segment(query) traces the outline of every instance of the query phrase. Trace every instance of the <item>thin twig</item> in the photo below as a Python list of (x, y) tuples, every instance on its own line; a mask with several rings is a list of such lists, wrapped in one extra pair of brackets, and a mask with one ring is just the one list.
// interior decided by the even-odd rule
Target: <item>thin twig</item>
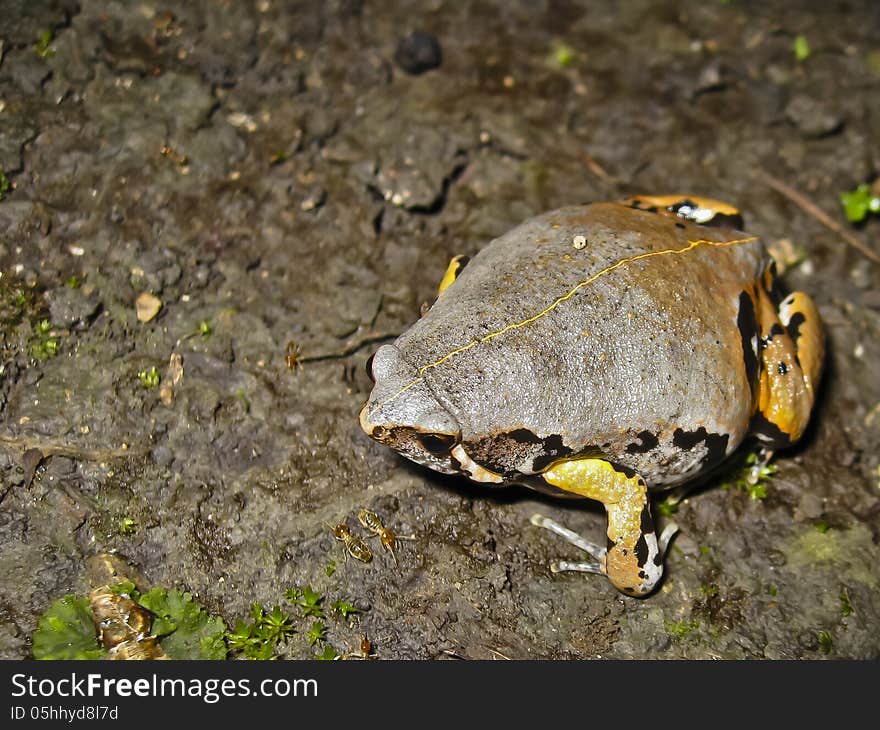
[(821, 223), (830, 230), (840, 236), (847, 243), (868, 258), (876, 263), (880, 263), (880, 256), (868, 247), (864, 242), (833, 219), (803, 195), (775, 177), (764, 171), (758, 171), (758, 176), (771, 187), (796, 205), (809, 215)]
[(44, 458), (55, 456), (65, 456), (86, 461), (105, 461), (118, 458), (134, 457), (146, 455), (150, 449), (139, 447), (134, 448), (126, 445), (118, 448), (83, 448), (52, 440), (42, 440), (38, 438), (15, 437), (0, 435), (0, 446), (23, 451), (37, 449), (42, 452)]
[(370, 332), (355, 338), (350, 338), (340, 350), (332, 352), (299, 357), (297, 361), (303, 363), (345, 358), (354, 353), (366, 345), (381, 341), (398, 337), (400, 332)]

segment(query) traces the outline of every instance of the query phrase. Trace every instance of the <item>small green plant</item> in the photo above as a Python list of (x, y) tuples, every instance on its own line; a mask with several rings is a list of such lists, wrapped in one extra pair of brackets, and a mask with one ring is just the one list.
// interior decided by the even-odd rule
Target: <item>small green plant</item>
[(732, 488), (742, 490), (749, 494), (752, 500), (762, 500), (767, 497), (766, 483), (777, 473), (778, 468), (773, 464), (759, 461), (759, 456), (757, 452), (750, 452), (744, 460), (740, 469), (733, 474), (721, 487), (726, 490)]
[(880, 196), (872, 194), (871, 186), (867, 184), (861, 184), (853, 190), (842, 192), (839, 196), (840, 201), (843, 206), (845, 215), (847, 219), (850, 223), (858, 223), (866, 219), (869, 213), (880, 214)]
[(816, 530), (823, 534), (827, 533), (831, 529), (831, 525), (826, 521), (822, 520), (815, 524), (814, 526)]
[(311, 628), (306, 634), (307, 639), (312, 646), (319, 642), (323, 643), (326, 640), (327, 628), (321, 621), (313, 621)]
[(351, 603), (340, 599), (334, 602), (331, 606), (332, 611), (340, 616), (344, 619), (350, 615), (361, 611)]
[(191, 594), (174, 589), (155, 588), (144, 594), (133, 598), (142, 606), (155, 614), (151, 630), (153, 635), (162, 637), (161, 646), (172, 659), (225, 659), (227, 655), (227, 646), (225, 642), (226, 626), (221, 618), (209, 615), (204, 608), (193, 600)]
[(268, 614), (261, 604), (253, 603), (251, 611), (251, 623), (239, 620), (232, 631), (227, 632), (226, 639), (230, 650), (244, 655), (248, 660), (268, 660), (276, 658), (276, 647), (296, 633), (291, 615), (285, 614), (277, 604)]
[(319, 660), (327, 660), (331, 661), (339, 658), (338, 654), (333, 647), (329, 645), (325, 645), (322, 651), (316, 654), (315, 658)]
[(304, 589), (298, 589), (297, 593), (293, 594), (296, 598), (290, 598), (292, 589), (288, 593), (288, 597), (295, 605), (299, 606), (302, 614), (305, 617), (323, 618), (323, 610), (320, 604), (323, 600), (323, 596), (315, 591), (308, 584)]
[(293, 624), (291, 616), (282, 612), (280, 607), (276, 605), (270, 613), (264, 615), (262, 618), (261, 632), (266, 640), (275, 644), (281, 643), (291, 636), (296, 633)]
[(95, 626), (87, 598), (69, 594), (52, 603), (48, 610), (39, 618), (38, 627), (33, 635), (33, 657), (39, 660), (83, 660), (102, 659), (106, 654), (106, 650), (99, 644)]
[(199, 331), (200, 335), (204, 338), (208, 338), (212, 333), (212, 327), (208, 321), (202, 320), (199, 325)]
[(119, 532), (124, 535), (130, 535), (136, 532), (138, 524), (133, 518), (125, 516), (119, 521)]
[(160, 382), (161, 378), (156, 366), (152, 366), (149, 370), (143, 370), (138, 373), (138, 378), (144, 387), (151, 389), (157, 388)]
[(812, 52), (812, 50), (807, 39), (804, 35), (797, 35), (794, 40), (792, 48), (796, 59), (799, 62), (803, 62), (808, 59)]
[(669, 517), (677, 513), (679, 508), (677, 502), (673, 501), (668, 497), (664, 501), (657, 503), (657, 509), (660, 514), (664, 516)]
[(846, 587), (843, 587), (840, 592), (839, 597), (841, 608), (841, 614), (843, 618), (846, 618), (853, 614), (854, 610), (850, 601)]
[(696, 619), (692, 619), (688, 621), (665, 621), (664, 624), (666, 631), (669, 635), (678, 640), (683, 639), (700, 626)]
[(818, 632), (817, 637), (820, 651), (824, 654), (830, 654), (833, 648), (833, 639), (830, 632), (823, 630)]
[(2, 201), (5, 197), (10, 188), (10, 184), (2, 169), (0, 169), (0, 201)]
[(38, 361), (43, 361), (51, 358), (58, 354), (60, 347), (60, 342), (57, 337), (51, 336), (52, 326), (48, 319), (41, 319), (34, 327), (34, 335), (30, 344), (30, 353), (33, 358)]
[(54, 39), (54, 32), (50, 29), (48, 30), (44, 30), (40, 35), (34, 47), (38, 55), (42, 58), (49, 58), (53, 56), (55, 52), (50, 47), (50, 45)]
[(559, 68), (567, 68), (571, 66), (575, 59), (576, 55), (574, 49), (563, 41), (558, 41), (553, 44), (552, 51), (552, 62)]
[(71, 289), (79, 289), (82, 282), (79, 276), (73, 275), (67, 279), (66, 282), (67, 287)]
[(328, 577), (332, 577), (336, 570), (337, 566), (335, 560), (331, 559), (325, 567), (325, 572)]

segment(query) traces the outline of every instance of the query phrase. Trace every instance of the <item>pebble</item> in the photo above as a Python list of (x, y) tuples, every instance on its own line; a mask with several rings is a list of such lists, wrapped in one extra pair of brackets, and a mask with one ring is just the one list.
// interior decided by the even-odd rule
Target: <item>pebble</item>
[(162, 306), (161, 300), (155, 296), (147, 292), (143, 292), (136, 298), (136, 309), (138, 321), (145, 323), (151, 321), (159, 312)]
[(401, 69), (410, 74), (417, 75), (440, 66), (442, 62), (442, 51), (438, 40), (431, 34), (420, 31), (415, 31), (400, 41), (394, 55), (394, 60)]

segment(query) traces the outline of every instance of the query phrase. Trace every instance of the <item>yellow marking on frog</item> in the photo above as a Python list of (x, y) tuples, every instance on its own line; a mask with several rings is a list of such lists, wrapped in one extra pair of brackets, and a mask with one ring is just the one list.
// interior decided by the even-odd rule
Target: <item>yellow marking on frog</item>
[(463, 255), (457, 255), (451, 259), (449, 264), (439, 285), (437, 296), (443, 293), (455, 280), (467, 262), (468, 257)]
[(509, 324), (498, 330), (487, 334), (451, 351), (434, 362), (421, 366), (418, 371), (418, 377), (405, 385), (386, 400), (376, 405), (369, 413), (374, 413), (413, 387), (423, 379), (426, 372), (431, 369), (437, 367), (453, 357), (469, 350), (475, 346), (489, 341), (510, 331), (527, 326), (542, 318), (573, 297), (580, 289), (591, 284), (600, 278), (628, 264), (642, 260), (667, 255), (681, 255), (703, 246), (718, 247), (720, 248), (744, 244), (756, 240), (756, 235), (743, 238), (724, 241), (715, 241), (704, 239), (689, 241), (687, 245), (681, 248), (646, 252), (621, 259), (573, 286), (568, 292), (560, 296), (538, 313), (520, 321)]
[(541, 474), (545, 481), (568, 492), (599, 501), (605, 506), (608, 512), (608, 538), (614, 542), (633, 547), (641, 534), (641, 513), (647, 501), (647, 486), (639, 476), (628, 477), (606, 460), (594, 458), (582, 458), (557, 462)]
[(665, 209), (689, 201), (698, 207), (711, 210), (718, 214), (732, 216), (740, 215), (741, 211), (735, 207), (723, 201), (707, 197), (686, 195), (650, 196), (638, 195), (623, 201), (624, 203), (640, 201), (655, 207)]
[[(756, 408), (766, 420), (778, 427), (793, 443), (799, 440), (805, 431), (815, 399), (815, 388), (820, 377), (824, 355), (824, 337), (815, 303), (806, 295), (797, 291), (785, 299), (777, 312), (768, 295), (759, 288), (758, 301), (762, 335), (765, 344), (761, 354), (762, 362)], [(803, 319), (795, 342), (785, 329), (773, 333), (773, 326), (787, 327), (795, 314), (801, 314)]]

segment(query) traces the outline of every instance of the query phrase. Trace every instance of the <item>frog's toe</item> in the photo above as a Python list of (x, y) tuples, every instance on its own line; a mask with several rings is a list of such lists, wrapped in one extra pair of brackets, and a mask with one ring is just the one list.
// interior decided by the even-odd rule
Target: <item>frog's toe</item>
[[(597, 569), (575, 568), (569, 567), (552, 570), (558, 573), (562, 570), (578, 570), (582, 572), (605, 572), (601, 567), (607, 551), (604, 547), (587, 540), (578, 534), (561, 525), (552, 519), (539, 514), (534, 514), (530, 519), (531, 524), (547, 529), (562, 537), (591, 556), (595, 560), (589, 565), (594, 565)], [(570, 563), (562, 561), (552, 564), (557, 566), (586, 565), (583, 563)]]

